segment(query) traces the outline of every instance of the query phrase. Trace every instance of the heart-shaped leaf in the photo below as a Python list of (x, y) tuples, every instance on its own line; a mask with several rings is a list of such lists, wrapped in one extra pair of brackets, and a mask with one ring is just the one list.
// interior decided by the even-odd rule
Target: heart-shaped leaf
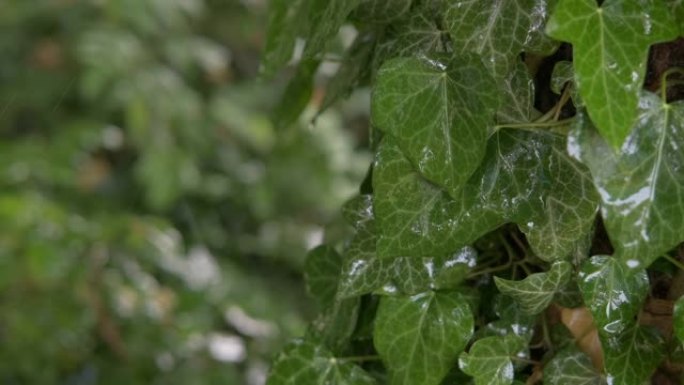
[(513, 383), (514, 375), (514, 368), (512, 360), (515, 357), (527, 346), (527, 342), (522, 338), (515, 335), (487, 337), (474, 342), (468, 353), (461, 354), (459, 361), (459, 366), (463, 372), (473, 377), (476, 385), (509, 385)]
[(559, 289), (570, 280), (572, 270), (572, 266), (569, 262), (563, 261), (558, 261), (552, 265), (548, 272), (532, 274), (521, 281), (513, 281), (495, 277), (495, 281), (498, 288), (501, 292), (513, 298), (527, 314), (537, 314), (544, 310), (551, 302)]

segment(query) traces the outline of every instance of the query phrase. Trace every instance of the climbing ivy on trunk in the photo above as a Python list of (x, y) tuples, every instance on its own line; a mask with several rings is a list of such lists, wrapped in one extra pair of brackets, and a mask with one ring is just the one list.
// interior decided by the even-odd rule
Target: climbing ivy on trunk
[[(273, 0), (262, 71), (267, 78), (288, 65), (295, 71), (276, 114), (278, 127), (287, 127), (310, 101), (319, 64), (332, 60), (338, 67), (318, 108), (325, 109), (359, 88), (371, 88), (370, 147), (376, 153), (366, 181), (341, 212), (356, 233), (344, 244), (323, 245), (311, 251), (306, 264), (306, 277), (312, 297), (319, 303), (320, 313), (307, 333), (274, 358), (268, 385), (378, 384), (403, 385), (478, 384), (609, 384), (680, 383), (684, 361), (684, 183), (684, 133), (683, 70), (672, 56), (648, 54), (664, 46), (682, 50), (684, 3), (673, 0)], [(342, 53), (335, 34), (345, 25), (354, 28), (356, 39)], [(295, 58), (297, 42), (305, 43)]]

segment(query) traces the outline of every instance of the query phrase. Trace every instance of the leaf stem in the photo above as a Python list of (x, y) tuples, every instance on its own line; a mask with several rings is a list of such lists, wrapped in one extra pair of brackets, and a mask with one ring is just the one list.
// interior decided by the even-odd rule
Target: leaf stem
[(684, 264), (683, 264), (668, 254), (665, 254), (661, 256), (674, 265), (678, 268), (682, 270), (684, 270)]

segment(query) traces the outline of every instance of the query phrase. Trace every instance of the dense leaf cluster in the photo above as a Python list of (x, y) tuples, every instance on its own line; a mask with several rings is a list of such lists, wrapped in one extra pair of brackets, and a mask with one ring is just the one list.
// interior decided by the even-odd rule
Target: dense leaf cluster
[[(269, 384), (378, 384), (405, 385), (475, 384), (609, 384), (680, 383), (684, 332), (681, 249), (677, 248), (684, 238), (684, 105), (670, 89), (680, 83), (682, 70), (666, 61), (649, 60), (649, 51), (662, 44), (681, 45), (683, 7), (680, 1), (632, 0), (276, 0), (271, 3), (271, 17), (262, 70), (268, 76), (290, 62), (298, 64), (281, 106), (290, 113), (279, 122), (286, 126), (309, 99), (314, 71), (322, 62), (337, 62), (338, 73), (329, 83), (322, 109), (360, 87), (371, 86), (371, 144), (376, 156), (360, 194), (347, 203), (342, 212), (357, 232), (349, 242), (318, 247), (308, 255), (307, 277), (310, 294), (319, 301), (321, 312), (306, 335), (287, 347), (273, 364)], [(349, 23), (357, 36), (340, 56), (334, 33)], [(305, 43), (293, 58), (297, 41)]]

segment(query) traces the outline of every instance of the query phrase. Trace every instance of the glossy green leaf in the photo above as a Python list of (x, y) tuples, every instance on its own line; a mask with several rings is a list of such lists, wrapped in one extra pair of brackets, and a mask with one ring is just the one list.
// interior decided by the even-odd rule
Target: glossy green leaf
[(513, 383), (514, 375), (514, 366), (511, 358), (518, 356), (516, 355), (527, 346), (527, 342), (523, 339), (514, 335), (503, 336), (487, 337), (474, 342), (468, 353), (462, 353), (459, 359), (459, 366), (463, 372), (473, 377), (476, 385), (509, 385)]
[(551, 261), (570, 256), (577, 244), (592, 228), (598, 198), (589, 178), (588, 172), (566, 155), (564, 139), (550, 133), (520, 131), (500, 131), (490, 139), (484, 162), (455, 199), (421, 178), (415, 171), (391, 138), (385, 138), (377, 156), (373, 182), (375, 191), (374, 208), (378, 230), (377, 252), (380, 257), (423, 256), (444, 254), (473, 242), (481, 236), (507, 222), (516, 222), (527, 236), (534, 250), (541, 258)]
[(673, 316), (673, 321), (674, 335), (678, 338), (680, 342), (684, 343), (684, 295), (675, 302)]
[(447, 2), (447, 8), (445, 16), (445, 26), (449, 30), (456, 52), (471, 52), (480, 55), (498, 80), (505, 78), (512, 70), (515, 62), (522, 52), (531, 52), (550, 53), (556, 45), (544, 34), (544, 28), (555, 0), (494, 0), (484, 2), (480, 0), (452, 0)]
[(304, 272), (307, 289), (310, 295), (317, 300), (320, 306), (324, 308), (332, 304), (335, 298), (342, 264), (342, 257), (331, 246), (323, 245), (310, 251), (307, 256), (305, 264)]
[(665, 341), (656, 329), (642, 326), (635, 326), (617, 335), (603, 336), (601, 340), (604, 353), (604, 362), (607, 379), (609, 384), (642, 385), (648, 381), (655, 370), (665, 357)]
[(398, 19), (406, 15), (409, 11), (412, 4), (413, 0), (362, 0), (354, 13), (354, 17), (360, 21), (380, 24), (390, 22)]
[(371, 376), (358, 366), (348, 360), (336, 358), (330, 351), (321, 345), (305, 340), (296, 340), (288, 345), (278, 356), (272, 366), (268, 380), (266, 385), (373, 385), (377, 383)]
[(578, 89), (590, 116), (602, 135), (613, 148), (620, 148), (637, 118), (637, 108), (640, 90), (644, 81), (649, 47), (653, 44), (674, 39), (678, 34), (678, 29), (673, 17), (664, 2), (655, 0), (640, 1), (606, 0), (600, 7), (595, 0), (560, 0), (547, 26), (547, 31), (551, 37), (573, 43), (574, 63)]
[(533, 108), (535, 90), (534, 83), (525, 64), (522, 61), (518, 60), (511, 71), (500, 84), (501, 97), (502, 101), (500, 106), (496, 114), (496, 120), (498, 124), (515, 123), (525, 123), (533, 121), (540, 113)]
[(367, 222), (373, 220), (372, 195), (362, 194), (363, 195), (358, 195), (348, 200), (342, 207), (341, 211), (344, 218), (349, 224), (357, 228), (363, 225)]
[(479, 337), (515, 335), (525, 339), (528, 343), (533, 338), (537, 321), (535, 316), (529, 314), (522, 311), (521, 307), (515, 302), (510, 300), (510, 298), (499, 293), (492, 303), (492, 307), (499, 318), (487, 324), (477, 332)]
[(645, 270), (633, 272), (616, 258), (607, 256), (595, 256), (585, 261), (580, 267), (578, 284), (583, 296), (585, 303), (591, 311), (595, 322), (601, 333), (615, 334), (622, 332), (635, 323), (635, 317), (639, 312), (648, 293), (649, 287), (649, 281)]
[(551, 385), (606, 385), (607, 383), (600, 373), (595, 369), (591, 360), (587, 355), (574, 346), (570, 346), (558, 352), (545, 366), (543, 374), (544, 384)]
[(340, 279), (338, 297), (347, 298), (374, 292), (388, 294), (415, 294), (429, 290), (452, 289), (457, 287), (467, 276), (476, 263), (477, 253), (472, 247), (464, 247), (454, 253), (438, 257), (403, 257), (392, 259), (378, 259), (375, 255), (350, 258), (344, 262)]
[(326, 347), (335, 353), (345, 351), (354, 332), (358, 322), (360, 307), (360, 298), (350, 298), (335, 301), (322, 312), (312, 323), (308, 331), (308, 335), (317, 340), (322, 342)]
[(296, 41), (303, 29), (302, 26), (307, 24), (309, 0), (273, 0), (269, 2), (269, 18), (265, 44), (260, 71), (264, 76), (269, 77), (273, 76), (276, 72), (287, 64), (293, 58)]
[(438, 385), (447, 374), (473, 333), (474, 323), (473, 316), (467, 301), (462, 295), (452, 292), (427, 292), (408, 297), (382, 297), (377, 315), (374, 338), (375, 347), (389, 371), (390, 385)]
[(486, 138), (493, 125), (493, 115), (497, 105), (493, 80), (484, 69), (479, 59), (469, 57), (447, 60), (422, 57), (418, 58), (396, 58), (384, 64), (378, 74), (372, 98), (372, 120), (377, 127), (393, 137), (406, 155), (425, 178), (445, 188), (455, 195), (479, 165), (485, 152)]
[(570, 280), (572, 271), (572, 266), (569, 262), (563, 261), (558, 261), (553, 264), (548, 272), (531, 274), (521, 281), (513, 281), (504, 279), (499, 277), (495, 277), (495, 282), (499, 290), (503, 293), (513, 298), (527, 314), (537, 314), (544, 310), (551, 302), (559, 289)]
[(322, 10), (319, 15), (316, 11), (312, 16), (313, 27), (310, 32), (303, 54), (305, 58), (314, 58), (321, 53), (324, 52), (331, 40), (335, 36), (350, 14), (359, 4), (362, 0), (314, 0), (314, 8)]
[(590, 168), (595, 184), (602, 197), (602, 212), (606, 228), (615, 248), (616, 254), (631, 268), (644, 268), (658, 257), (684, 240), (684, 183), (684, 102), (665, 104), (654, 94), (643, 92), (639, 103), (638, 120), (631, 133), (618, 153), (613, 152), (610, 147), (598, 134), (585, 114), (579, 111), (576, 124), (569, 138), (569, 152)]

